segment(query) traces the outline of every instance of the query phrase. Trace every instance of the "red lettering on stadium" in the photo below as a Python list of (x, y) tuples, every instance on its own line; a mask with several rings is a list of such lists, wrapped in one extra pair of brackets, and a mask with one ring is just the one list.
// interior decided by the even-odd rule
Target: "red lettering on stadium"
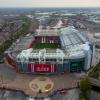
[(51, 72), (51, 65), (49, 64), (35, 64), (34, 67), (34, 71), (37, 72)]

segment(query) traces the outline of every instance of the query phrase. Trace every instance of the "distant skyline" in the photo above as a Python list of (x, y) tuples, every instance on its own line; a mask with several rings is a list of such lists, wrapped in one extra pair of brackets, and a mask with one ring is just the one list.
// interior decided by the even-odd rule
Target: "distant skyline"
[(100, 0), (0, 0), (0, 7), (100, 7)]

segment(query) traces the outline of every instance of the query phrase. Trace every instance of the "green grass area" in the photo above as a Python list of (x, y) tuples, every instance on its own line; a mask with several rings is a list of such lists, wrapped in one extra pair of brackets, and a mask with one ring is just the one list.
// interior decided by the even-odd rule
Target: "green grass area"
[(92, 72), (89, 73), (89, 76), (95, 78), (97, 78), (98, 79), (100, 75), (100, 61), (94, 68), (92, 71)]
[(96, 45), (95, 47), (99, 49), (100, 49), (100, 45)]
[(89, 79), (88, 78), (84, 78), (80, 80), (80, 89), (79, 100), (89, 100), (92, 86), (91, 87), (91, 83)]
[(35, 49), (41, 49), (46, 48), (55, 49), (59, 47), (59, 44), (55, 43), (38, 43), (37, 45), (36, 43)]

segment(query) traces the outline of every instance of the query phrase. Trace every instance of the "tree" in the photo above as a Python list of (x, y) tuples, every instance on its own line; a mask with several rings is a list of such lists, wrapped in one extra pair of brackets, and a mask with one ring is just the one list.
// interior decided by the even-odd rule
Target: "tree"
[(80, 100), (86, 100), (82, 94), (80, 94), (79, 99)]
[(86, 100), (89, 100), (91, 89), (91, 84), (89, 79), (88, 78), (84, 78), (86, 79), (82, 79), (80, 82), (80, 86), (81, 94)]
[(100, 74), (100, 61), (93, 69), (89, 74), (89, 76), (95, 78), (99, 78)]
[[(32, 31), (36, 31), (35, 30), (38, 26), (38, 22), (34, 19), (33, 21), (24, 16), (20, 16), (22, 17), (16, 17), (16, 20), (22, 20), (22, 22), (23, 22), (21, 27), (17, 32), (13, 33), (9, 36), (9, 39), (8, 39), (1, 44), (0, 45), (0, 59), (3, 59), (4, 51), (11, 46), (13, 42), (14, 42), (21, 36), (23, 36), (30, 32), (30, 26), (32, 30), (33, 28), (34, 30)], [(5, 25), (5, 27), (6, 27), (6, 26)]]

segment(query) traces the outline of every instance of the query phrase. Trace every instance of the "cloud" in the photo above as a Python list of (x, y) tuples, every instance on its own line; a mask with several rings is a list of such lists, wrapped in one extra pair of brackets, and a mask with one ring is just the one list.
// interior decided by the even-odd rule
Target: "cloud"
[(1, 8), (2, 6), (7, 7), (100, 7), (100, 0), (0, 0), (0, 4)]

